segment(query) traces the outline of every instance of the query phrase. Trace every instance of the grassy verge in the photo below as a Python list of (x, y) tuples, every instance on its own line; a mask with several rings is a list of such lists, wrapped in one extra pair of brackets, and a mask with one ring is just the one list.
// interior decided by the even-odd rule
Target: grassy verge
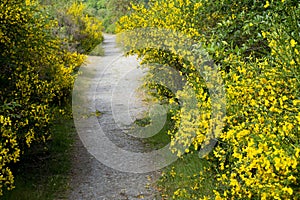
[[(163, 170), (162, 175), (157, 184), (158, 189), (160, 194), (160, 198), (164, 199), (175, 199), (179, 200), (194, 199), (198, 199), (199, 196), (206, 195), (212, 195), (214, 187), (215, 182), (212, 177), (213, 173), (209, 174), (202, 174), (203, 169), (209, 165), (208, 161), (204, 159), (200, 159), (197, 153), (184, 155), (184, 158), (180, 158), (175, 162), (170, 165)], [(205, 179), (206, 185), (199, 185), (199, 179)]]
[(104, 48), (102, 47), (102, 43), (98, 45), (91, 51), (89, 55), (92, 56), (104, 56), (105, 54)]
[[(205, 195), (212, 195), (214, 187), (215, 182), (212, 177), (213, 177), (213, 171), (209, 174), (204, 174), (200, 172), (205, 168), (209, 166), (209, 162), (205, 159), (200, 159), (197, 153), (193, 153), (184, 155), (183, 158), (179, 158), (178, 160), (162, 170), (162, 173), (160, 178), (156, 184), (156, 186), (159, 192), (157, 199), (179, 199), (177, 200), (195, 199), (200, 196)], [(167, 120), (164, 125), (164, 126), (158, 133), (151, 137), (144, 140), (146, 145), (152, 149), (156, 149), (161, 148), (166, 145), (170, 142), (170, 137), (168, 134), (168, 130), (174, 129), (174, 123), (172, 120), (172, 116), (169, 112), (167, 116)], [(145, 117), (136, 121), (135, 123), (140, 126), (147, 126), (151, 124), (149, 117)], [(205, 179), (206, 185), (199, 185), (199, 179)]]
[(11, 191), (6, 191), (0, 199), (7, 200), (42, 200), (63, 199), (67, 199), (65, 192), (68, 187), (68, 175), (71, 168), (71, 162), (70, 158), (71, 148), (73, 141), (75, 129), (74, 128), (73, 120), (69, 119), (60, 119), (55, 122), (52, 128), (52, 138), (46, 145), (35, 145), (26, 152), (22, 160), (13, 167), (15, 176), (15, 184), (16, 188)]
[[(159, 149), (163, 147), (169, 143), (170, 141), (170, 137), (167, 133), (169, 129), (173, 127), (174, 124), (173, 123), (171, 120), (171, 115), (168, 114), (167, 119), (167, 120), (161, 130), (157, 133), (151, 137), (147, 138), (144, 138), (143, 141), (146, 147), (152, 150), (155, 149)], [(135, 123), (140, 126), (143, 127), (151, 126), (151, 122), (152, 124), (150, 117), (147, 116), (147, 117), (140, 119), (136, 120)], [(151, 131), (151, 129), (146, 129), (143, 131)]]

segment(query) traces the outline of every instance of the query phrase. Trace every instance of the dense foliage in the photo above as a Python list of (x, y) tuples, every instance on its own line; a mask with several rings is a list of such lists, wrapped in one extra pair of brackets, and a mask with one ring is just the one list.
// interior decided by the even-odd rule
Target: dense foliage
[(101, 20), (93, 16), (89, 9), (87, 4), (81, 3), (75, 0), (66, 1), (66, 0), (59, 1), (55, 0), (41, 0), (40, 4), (43, 8), (51, 17), (56, 19), (58, 23), (54, 30), (53, 29), (53, 34), (62, 39), (64, 44), (63, 47), (69, 51), (74, 52), (89, 54), (92, 50), (96, 46), (102, 42), (103, 40), (102, 32), (104, 28)]
[(84, 4), (75, 2), (68, 7), (62, 9), (58, 9), (56, 14), (58, 22), (57, 35), (64, 39), (65, 49), (66, 47), (69, 51), (88, 54), (99, 44), (103, 41), (102, 31), (103, 29), (102, 22), (95, 17), (91, 16), (87, 13), (87, 8)]
[(102, 39), (101, 33), (97, 31), (102, 28), (97, 20), (97, 22), (87, 16), (83, 16), (81, 5), (75, 4), (68, 9), (68, 14), (73, 17), (72, 20), (79, 24), (80, 29), (85, 37), (80, 39), (80, 48), (84, 49), (71, 52), (66, 46), (66, 40), (53, 33), (61, 28), (66, 28), (66, 24), (62, 27), (53, 16), (49, 16), (44, 12), (48, 9), (43, 8), (40, 4), (32, 0), (1, 0), (0, 5), (0, 64), (1, 68), (0, 73), (0, 135), (0, 195), (4, 189), (13, 189), (14, 177), (11, 170), (12, 164), (19, 161), (24, 151), (36, 143), (42, 143), (51, 137), (49, 130), (51, 123), (56, 115), (64, 112), (63, 106), (70, 95), (74, 79), (74, 69), (80, 66), (85, 61), (85, 56), (78, 53), (87, 52), (95, 45), (95, 39), (99, 43)]
[(89, 13), (96, 17), (102, 21), (103, 21), (104, 31), (108, 33), (115, 33), (115, 24), (121, 16), (128, 14), (130, 11), (131, 3), (143, 3), (147, 1), (141, 0), (83, 0), (84, 4), (88, 7)]
[[(223, 124), (215, 124), (217, 143), (212, 152), (204, 157), (211, 163), (195, 175), (193, 181), (186, 181), (185, 185), (178, 186), (172, 194), (163, 194), (163, 196), (172, 199), (300, 199), (299, 173), (300, 167), (300, 141), (299, 137), (300, 121), (299, 69), (300, 65), (300, 28), (299, 24), (300, 6), (298, 2), (290, 0), (274, 1), (233, 1), (177, 0), (163, 1), (150, 1), (148, 7), (141, 5), (132, 5), (134, 11), (129, 15), (122, 17), (118, 23), (118, 32), (123, 32), (148, 28), (152, 33), (148, 35), (147, 31), (136, 31), (135, 37), (127, 37), (123, 42), (131, 48), (128, 54), (136, 54), (142, 58), (142, 62), (147, 64), (149, 74), (145, 84), (151, 87), (151, 92), (155, 89), (160, 99), (178, 108), (172, 111), (177, 128), (170, 132), (172, 151), (184, 159), (186, 154), (196, 152), (210, 141), (212, 125), (217, 119), (211, 113), (218, 107), (222, 107), (222, 102), (213, 101), (210, 86), (204, 76), (197, 71), (197, 63), (206, 67), (200, 69), (210, 70), (212, 66), (206, 63), (204, 57), (188, 59), (194, 51), (201, 55), (201, 49), (205, 49), (218, 68), (224, 84), (226, 101), (226, 115), (223, 120)], [(186, 81), (185, 85), (171, 89), (161, 84), (153, 78), (168, 66), (177, 70)], [(211, 174), (211, 178), (215, 179), (214, 191), (203, 193), (201, 188), (206, 187), (205, 174)], [(190, 53), (186, 47), (183, 51), (178, 50), (183, 43), (190, 44)], [(171, 33), (179, 33), (187, 37), (173, 37)], [(180, 38), (191, 38), (192, 43), (180, 40)], [(195, 104), (188, 107), (182, 102)], [(216, 113), (221, 117), (225, 112)], [(178, 144), (185, 147), (184, 149), (178, 148)], [(143, 42), (151, 45), (144, 47)], [(192, 98), (195, 93), (196, 103)], [(165, 37), (161, 32), (168, 33)], [(173, 177), (177, 175), (172, 173)]]

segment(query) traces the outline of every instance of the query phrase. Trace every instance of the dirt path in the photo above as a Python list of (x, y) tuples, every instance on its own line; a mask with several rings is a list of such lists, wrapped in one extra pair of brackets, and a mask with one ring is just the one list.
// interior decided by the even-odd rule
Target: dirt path
[[(114, 200), (155, 199), (155, 190), (151, 187), (151, 183), (158, 177), (158, 172), (136, 173), (123, 172), (119, 170), (113, 169), (106, 163), (100, 162), (96, 158), (103, 154), (107, 154), (106, 150), (99, 147), (104, 138), (93, 134), (95, 127), (95, 123), (101, 127), (101, 132), (105, 133), (105, 137), (115, 144), (119, 147), (127, 151), (138, 152), (146, 150), (143, 143), (140, 140), (125, 134), (130, 130), (135, 119), (147, 109), (136, 95), (136, 90), (140, 84), (140, 79), (143, 75), (143, 71), (137, 68), (137, 60), (133, 57), (124, 58), (116, 46), (115, 40), (115, 36), (105, 34), (105, 38), (103, 46), (105, 51), (105, 57), (89, 57), (89, 62), (88, 66), (82, 69), (83, 77), (80, 82), (76, 82), (74, 95), (79, 95), (81, 99), (74, 107), (83, 107), (85, 119), (76, 125), (77, 130), (81, 138), (77, 137), (74, 149), (74, 155), (70, 187), (70, 192), (69, 199), (74, 200)], [(112, 163), (118, 168), (122, 168), (122, 163), (116, 159), (116, 163)], [(133, 165), (150, 165), (151, 162), (147, 163), (139, 163), (137, 160)], [(112, 155), (104, 155), (109, 157), (114, 156), (112, 151)]]

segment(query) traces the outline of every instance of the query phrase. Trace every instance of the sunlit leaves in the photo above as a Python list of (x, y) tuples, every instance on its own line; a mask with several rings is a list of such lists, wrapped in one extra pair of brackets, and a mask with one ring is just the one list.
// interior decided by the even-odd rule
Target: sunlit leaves
[(29, 1), (13, 0), (5, 0), (0, 2), (0, 64), (1, 68), (0, 75), (0, 101), (1, 101), (0, 114), (0, 195), (4, 189), (12, 189), (14, 178), (10, 168), (12, 163), (19, 161), (21, 154), (35, 142), (44, 142), (50, 137), (49, 128), (50, 124), (58, 110), (56, 107), (62, 105), (69, 95), (74, 79), (73, 70), (82, 64), (85, 57), (79, 54), (67, 52), (61, 48), (61, 40), (52, 36), (52, 32), (56, 23), (52, 20), (44, 13), (40, 11), (39, 4), (33, 0)]
[[(299, 2), (293, 1), (205, 1), (174, 0), (172, 1), (150, 1), (148, 9), (142, 5), (132, 5), (133, 13), (120, 19), (119, 24), (119, 31), (134, 30), (140, 28), (154, 27), (159, 30), (166, 29), (185, 34), (192, 38), (210, 53), (215, 62), (219, 65), (226, 89), (226, 124), (219, 136), (218, 144), (213, 151), (206, 158), (213, 164), (199, 173), (210, 174), (216, 181), (214, 195), (206, 196), (202, 194), (195, 195), (194, 191), (206, 182), (200, 178), (197, 187), (190, 185), (178, 189), (169, 196), (178, 199), (198, 198), (233, 199), (298, 199), (300, 195), (299, 186), (299, 176), (300, 165), (299, 161), (300, 143), (299, 137), (300, 125), (299, 88), (300, 84), (299, 67), (300, 36), (299, 17), (300, 11)], [(155, 88), (161, 100), (179, 108), (172, 113), (176, 128), (170, 132), (172, 151), (179, 156), (196, 151), (205, 143), (205, 138), (211, 127), (212, 94), (208, 92), (209, 85), (205, 83), (203, 76), (195, 71), (195, 65), (183, 59), (185, 53), (175, 53), (176, 45), (183, 41), (165, 39), (160, 41), (159, 37), (152, 37), (154, 44), (167, 45), (170, 51), (157, 48), (140, 49), (138, 45), (141, 41), (139, 36), (127, 43), (134, 49), (128, 54), (136, 54), (141, 57), (143, 63), (159, 63), (163, 65), (150, 64), (149, 74), (146, 84), (151, 85), (152, 93)], [(161, 65), (171, 67), (179, 71), (188, 84), (182, 87), (172, 95), (161, 85), (152, 83), (155, 72)], [(191, 109), (185, 109), (177, 99), (186, 99), (185, 103), (195, 104), (192, 93), (196, 94), (197, 102)], [(175, 144), (181, 144), (186, 149), (177, 149)], [(177, 176), (173, 172), (170, 176)]]

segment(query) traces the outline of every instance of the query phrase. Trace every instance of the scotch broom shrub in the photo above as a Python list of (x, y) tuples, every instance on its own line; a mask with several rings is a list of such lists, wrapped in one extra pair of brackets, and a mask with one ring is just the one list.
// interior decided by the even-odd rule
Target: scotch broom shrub
[[(149, 68), (149, 74), (145, 84), (151, 86), (151, 93), (155, 89), (161, 100), (167, 98), (169, 104), (176, 104), (180, 108), (174, 111), (175, 131), (170, 131), (171, 139), (171, 150), (184, 159), (186, 153), (196, 153), (207, 144), (207, 133), (211, 132), (212, 123), (215, 120), (211, 114), (214, 108), (218, 107), (218, 102), (212, 102), (212, 96), (209, 92), (209, 87), (201, 73), (197, 73), (195, 64), (183, 58), (190, 53), (177, 51), (178, 44), (186, 42), (177, 40), (161, 40), (160, 30), (167, 30), (183, 34), (197, 42), (189, 49), (202, 55), (198, 47), (207, 51), (222, 76), (225, 90), (226, 104), (226, 115), (223, 120), (224, 124), (215, 135), (217, 143), (212, 152), (204, 157), (211, 163), (194, 176), (199, 177), (197, 185), (195, 179), (183, 188), (179, 188), (172, 194), (161, 194), (165, 197), (176, 199), (300, 199), (299, 183), (300, 171), (299, 158), (300, 149), (299, 130), (300, 125), (299, 66), (300, 31), (299, 22), (300, 6), (299, 2), (289, 0), (275, 1), (231, 1), (177, 0), (163, 1), (150, 1), (147, 8), (142, 5), (133, 5), (131, 14), (121, 18), (118, 23), (118, 32), (123, 32), (145, 28), (157, 29), (158, 37), (151, 37), (151, 41), (141, 34), (124, 41), (124, 44), (131, 47), (127, 54), (137, 54)], [(179, 71), (186, 83), (171, 95), (167, 89), (156, 82), (154, 77), (155, 71), (165, 65)], [(214, 187), (213, 194), (199, 193), (194, 191), (206, 191), (199, 189), (205, 187), (205, 180), (200, 174), (211, 174), (211, 178), (216, 180)], [(139, 43), (143, 42), (161, 45), (162, 41), (169, 50), (158, 48), (140, 48)], [(195, 104), (190, 106), (180, 104), (179, 99)], [(193, 93), (197, 99), (196, 103), (191, 97)], [(186, 148), (177, 148), (177, 143)], [(212, 66), (205, 66), (208, 70)]]
[(57, 23), (40, 10), (38, 3), (34, 1), (12, 0), (4, 0), (0, 2), (0, 50), (0, 100), (1, 104), (0, 111), (0, 192), (1, 195), (4, 188), (9, 190), (13, 188), (14, 177), (10, 168), (11, 164), (19, 161), (25, 149), (37, 142), (44, 142), (50, 138), (49, 127), (54, 116), (59, 111), (58, 107), (62, 105), (70, 93), (74, 79), (73, 69), (79, 66), (83, 63), (85, 56), (75, 53), (68, 52), (61, 47), (62, 41), (52, 35), (53, 29), (56, 27)]
[(58, 27), (56, 31), (58, 36), (64, 39), (65, 48), (70, 51), (73, 52), (88, 54), (99, 44), (103, 41), (102, 31), (103, 29), (102, 23), (98, 18), (94, 17), (87, 13), (87, 9), (85, 5), (86, 4), (74, 2), (70, 7), (64, 8), (57, 11)]

